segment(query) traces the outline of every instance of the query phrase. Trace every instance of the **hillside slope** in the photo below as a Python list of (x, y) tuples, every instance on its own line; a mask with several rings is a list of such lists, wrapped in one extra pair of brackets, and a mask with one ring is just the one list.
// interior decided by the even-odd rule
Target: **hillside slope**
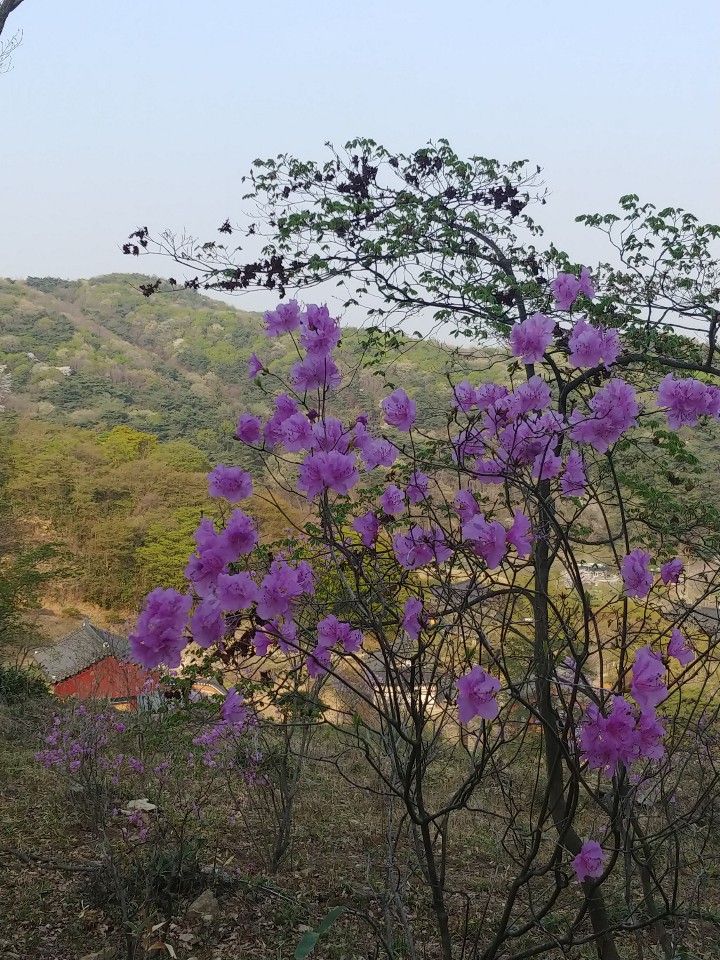
[[(266, 340), (260, 317), (185, 289), (144, 298), (138, 287), (151, 279), (140, 275), (111, 275), (83, 281), (31, 278), (25, 282), (0, 280), (0, 360), (10, 377), (10, 393), (4, 401), (9, 409), (54, 423), (78, 427), (108, 429), (123, 424), (155, 434), (160, 440), (184, 439), (195, 444), (212, 459), (225, 458), (234, 448), (231, 439), (236, 417), (246, 408), (257, 414), (267, 413), (267, 403), (260, 387), (247, 378), (246, 361), (256, 350), (274, 373), (286, 374), (296, 359), (290, 339)], [(419, 417), (426, 426), (442, 426), (449, 390), (445, 372), (449, 366), (478, 370), (488, 364), (487, 355), (475, 358), (432, 342), (404, 341), (389, 354), (385, 366), (387, 380), (402, 384), (420, 399)], [(348, 327), (339, 356), (347, 372), (352, 371), (337, 399), (341, 415), (376, 411), (386, 391), (385, 378), (366, 367), (361, 332)]]

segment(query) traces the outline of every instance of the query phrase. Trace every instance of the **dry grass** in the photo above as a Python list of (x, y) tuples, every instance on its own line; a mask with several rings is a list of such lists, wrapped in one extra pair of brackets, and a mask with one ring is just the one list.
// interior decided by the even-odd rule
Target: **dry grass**
[[(368, 913), (382, 925), (380, 902), (386, 868), (387, 806), (372, 791), (377, 782), (356, 754), (344, 757), (342, 770), (360, 786), (352, 786), (337, 773), (338, 735), (324, 730), (313, 744), (314, 760), (308, 767), (298, 804), (293, 844), (277, 875), (267, 875), (258, 838), (258, 812), (251, 804), (245, 808), (246, 821), (229, 830), (222, 796), (205, 826), (215, 845), (211, 854), (227, 881), (216, 884), (221, 913), (208, 922), (183, 916), (188, 901), (154, 933), (152, 940), (167, 943), (179, 960), (288, 960), (305, 929), (316, 925), (336, 903)], [(123, 935), (114, 911), (94, 902), (87, 875), (66, 873), (44, 865), (28, 865), (0, 852), (5, 881), (0, 888), (0, 958), (7, 960), (17, 957), (70, 960), (113, 944), (122, 958)], [(69, 864), (89, 863), (100, 858), (99, 841), (82, 825), (57, 776), (33, 760), (43, 713), (26, 711), (23, 716), (0, 715), (0, 845)], [(470, 909), (471, 928), (484, 916), (485, 935), (498, 917), (514, 867), (501, 842), (502, 833), (487, 814), (464, 812), (458, 815), (448, 853), (448, 907), (456, 919)], [(710, 960), (720, 955), (720, 841), (705, 853), (705, 873), (697, 903), (706, 917), (689, 916), (686, 960)], [(407, 882), (407, 904), (419, 957), (430, 960), (440, 956), (436, 930), (407, 832), (400, 831), (403, 841), (396, 865)], [(313, 955), (318, 960), (365, 960), (377, 956), (376, 940), (366, 922), (351, 913), (341, 917)], [(650, 960), (661, 955), (649, 932), (623, 941), (623, 957)], [(439, 796), (457, 773), (461, 758), (449, 752), (427, 787)], [(501, 810), (500, 785), (489, 780), (478, 798), (487, 811)], [(564, 906), (546, 917), (545, 930), (561, 932), (567, 919)], [(521, 776), (508, 786), (521, 807), (529, 788)], [(398, 959), (404, 956), (402, 937), (396, 930), (395, 943)], [(575, 958), (593, 958), (591, 947), (570, 954)], [(611, 908), (621, 892), (612, 888), (609, 895)], [(173, 956), (168, 949), (147, 956)]]

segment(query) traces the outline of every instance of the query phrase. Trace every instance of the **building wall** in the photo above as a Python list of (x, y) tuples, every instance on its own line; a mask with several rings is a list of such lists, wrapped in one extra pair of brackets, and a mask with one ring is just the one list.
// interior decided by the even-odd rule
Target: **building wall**
[(152, 675), (134, 663), (120, 662), (112, 655), (92, 665), (74, 676), (53, 685), (54, 694), (63, 699), (71, 696), (78, 699), (133, 698), (139, 694), (147, 681)]

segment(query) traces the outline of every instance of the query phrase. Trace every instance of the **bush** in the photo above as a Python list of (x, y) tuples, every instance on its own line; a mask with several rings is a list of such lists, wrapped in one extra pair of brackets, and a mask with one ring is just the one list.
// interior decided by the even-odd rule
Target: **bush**
[(35, 700), (48, 697), (48, 690), (44, 679), (38, 670), (33, 667), (26, 669), (13, 666), (5, 666), (0, 663), (0, 703), (9, 704), (23, 703), (29, 700)]

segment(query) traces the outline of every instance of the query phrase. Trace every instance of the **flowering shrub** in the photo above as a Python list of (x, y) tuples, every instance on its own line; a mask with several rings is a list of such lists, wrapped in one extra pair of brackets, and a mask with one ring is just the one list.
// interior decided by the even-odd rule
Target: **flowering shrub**
[[(174, 712), (119, 715), (112, 709), (93, 709), (83, 704), (70, 704), (55, 715), (36, 759), (66, 785), (71, 806), (99, 837), (100, 869), (92, 875), (91, 896), (122, 923), (129, 951), (135, 951), (150, 918), (173, 914), (182, 898), (205, 889), (219, 843), (226, 844), (236, 820), (237, 809), (259, 782), (260, 755), (257, 747), (254, 716), (237, 702), (219, 718), (217, 705), (199, 703), (190, 709), (177, 707)], [(233, 791), (225, 789), (231, 774)]]
[[(343, 383), (340, 326), (325, 307), (288, 302), (265, 314), (266, 335), (292, 337), (300, 358), (285, 383), (254, 353), (248, 371), (270, 393), (274, 409), (265, 422), (245, 412), (238, 422), (237, 439), (265, 457), (278, 484), (305, 497), (314, 514), (305, 534), (313, 565), (287, 550), (267, 561), (250, 516), (235, 505), (253, 490), (249, 475), (220, 464), (211, 475), (211, 493), (235, 508), (221, 527), (203, 519), (186, 572), (188, 592), (154, 591), (131, 639), (134, 656), (147, 667), (176, 663), (191, 639), (203, 647), (232, 645), (240, 623), (252, 637), (253, 653), (338, 695), (324, 716), (372, 768), (374, 789), (404, 811), (399, 821), (389, 812), (389, 877), (401, 875), (394, 850), (408, 835), (432, 904), (442, 958), (450, 960), (473, 939), (467, 917), (448, 916), (447, 853), (457, 815), (484, 809), (497, 783), (506, 799), (495, 837), (517, 869), (499, 918), (475, 939), (475, 957), (524, 956), (592, 941), (601, 960), (617, 960), (616, 936), (652, 926), (668, 957), (673, 954), (662, 922), (681, 911), (675, 881), (685, 867), (673, 854), (673, 837), (703, 809), (711, 782), (688, 758), (679, 720), (685, 682), (702, 675), (701, 687), (715, 674), (712, 640), (695, 650), (680, 629), (692, 613), (677, 600), (685, 566), (676, 552), (694, 548), (640, 509), (639, 483), (628, 466), (628, 449), (664, 439), (663, 428), (697, 427), (704, 416), (720, 420), (720, 390), (700, 379), (658, 375), (673, 359), (658, 351), (649, 370), (631, 346), (637, 329), (610, 325), (617, 308), (602, 310), (602, 285), (586, 269), (558, 271), (545, 290), (537, 284), (526, 303), (513, 274), (506, 276), (519, 313), (508, 334), (508, 384), (473, 385), (465, 379), (448, 387), (446, 429), (424, 429), (421, 399), (394, 387), (377, 410), (346, 423), (333, 416), (333, 397)], [(622, 588), (598, 599), (586, 589), (580, 554), (600, 542)], [(681, 757), (689, 776), (671, 792), (685, 813), (647, 799), (665, 795), (671, 763)], [(466, 757), (461, 771), (430, 777), (443, 742)], [(546, 935), (542, 917), (561, 904), (568, 913), (563, 936)], [(513, 953), (519, 932), (542, 937), (542, 948)], [(319, 567), (334, 570), (333, 593), (319, 588)], [(627, 910), (606, 907), (606, 893), (621, 889)], [(228, 720), (244, 708), (233, 691), (223, 707)], [(518, 758), (538, 765), (518, 786)], [(717, 577), (705, 572), (700, 600), (712, 595)], [(691, 708), (693, 726), (706, 707), (699, 695)], [(541, 747), (527, 746), (529, 729), (540, 732)], [(516, 801), (510, 781), (522, 792), (532, 783), (532, 794)], [(412, 935), (407, 913), (398, 907), (407, 940)]]

